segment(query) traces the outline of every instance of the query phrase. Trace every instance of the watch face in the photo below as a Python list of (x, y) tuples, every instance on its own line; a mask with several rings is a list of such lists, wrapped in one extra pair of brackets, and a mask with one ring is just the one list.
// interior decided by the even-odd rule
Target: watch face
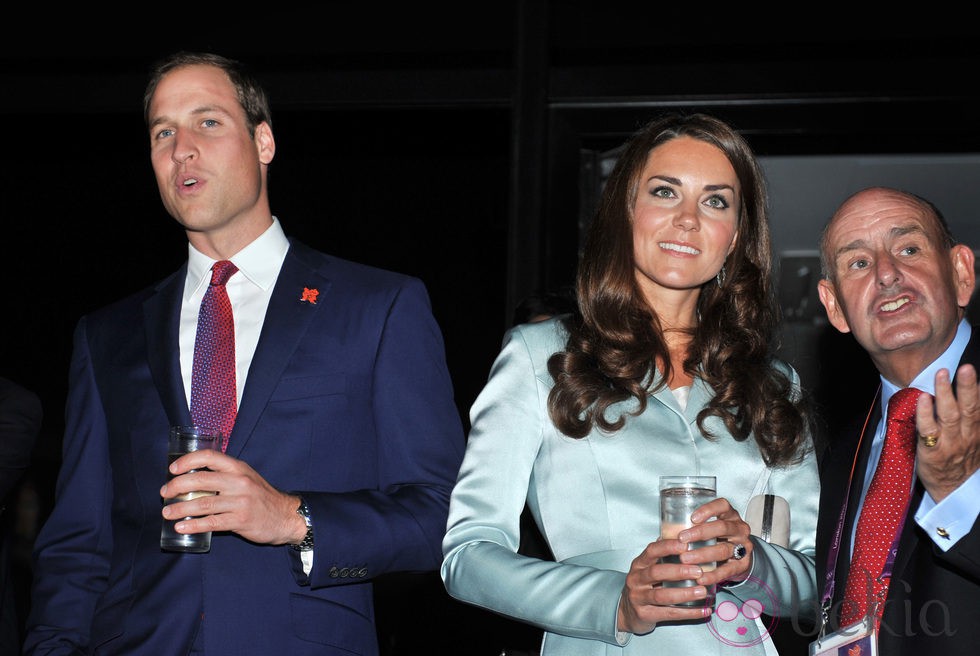
[(309, 551), (313, 549), (314, 540), (312, 522), (310, 515), (310, 511), (305, 499), (301, 499), (300, 504), (296, 512), (304, 519), (307, 529), (306, 534), (301, 542), (297, 544), (291, 545), (295, 550), (302, 551)]

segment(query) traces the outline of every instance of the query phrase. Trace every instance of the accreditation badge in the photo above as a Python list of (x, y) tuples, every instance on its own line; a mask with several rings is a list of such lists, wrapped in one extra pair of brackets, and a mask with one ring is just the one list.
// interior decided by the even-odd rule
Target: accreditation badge
[(809, 645), (809, 656), (878, 656), (876, 623), (872, 616), (866, 616), (863, 620), (843, 628), (835, 632), (819, 638)]

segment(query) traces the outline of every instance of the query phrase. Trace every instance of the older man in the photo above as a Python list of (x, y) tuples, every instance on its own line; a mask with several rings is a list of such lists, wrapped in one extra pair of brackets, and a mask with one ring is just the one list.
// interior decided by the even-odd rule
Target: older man
[[(823, 585), (827, 636), (818, 640), (819, 654), (835, 645), (869, 646), (876, 641), (881, 655), (976, 654), (980, 640), (980, 529), (976, 525), (980, 500), (980, 399), (975, 368), (980, 358), (980, 342), (965, 316), (975, 283), (974, 254), (967, 246), (955, 243), (940, 212), (929, 201), (897, 189), (869, 188), (852, 195), (837, 209), (825, 229), (821, 245), (824, 279), (819, 282), (819, 295), (831, 323), (842, 332), (850, 332), (868, 353), (881, 376), (880, 386), (854, 430), (834, 440), (822, 464), (822, 495), (817, 540), (818, 581)], [(908, 437), (884, 425), (891, 398), (902, 399), (910, 412)]]

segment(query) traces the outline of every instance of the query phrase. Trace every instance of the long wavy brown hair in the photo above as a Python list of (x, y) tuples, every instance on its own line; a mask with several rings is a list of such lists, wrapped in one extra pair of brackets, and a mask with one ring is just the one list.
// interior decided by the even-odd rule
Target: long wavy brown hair
[[(700, 430), (708, 439), (718, 439), (706, 430), (705, 421), (712, 416), (719, 417), (737, 442), (753, 435), (767, 465), (776, 466), (798, 461), (809, 447), (810, 418), (804, 395), (792, 389), (791, 381), (772, 364), (772, 344), (780, 316), (771, 276), (772, 263), (766, 181), (749, 144), (727, 123), (706, 114), (671, 114), (653, 120), (631, 137), (608, 179), (584, 247), (576, 282), (578, 309), (566, 322), (570, 334), (564, 350), (551, 356), (548, 368), (555, 382), (549, 397), (549, 413), (558, 430), (572, 438), (582, 438), (595, 428), (611, 433), (625, 426), (626, 415), (607, 417), (610, 406), (633, 397), (639, 404), (634, 414), (643, 413), (649, 395), (666, 385), (671, 376), (671, 360), (657, 311), (646, 303), (635, 276), (631, 217), (639, 186), (639, 177), (653, 148), (680, 136), (689, 136), (720, 148), (731, 162), (740, 184), (737, 240), (720, 277), (703, 284), (698, 303), (698, 318), (683, 366), (686, 372), (705, 381), (717, 393), (696, 419)], [(653, 368), (660, 367), (660, 377), (652, 376)]]

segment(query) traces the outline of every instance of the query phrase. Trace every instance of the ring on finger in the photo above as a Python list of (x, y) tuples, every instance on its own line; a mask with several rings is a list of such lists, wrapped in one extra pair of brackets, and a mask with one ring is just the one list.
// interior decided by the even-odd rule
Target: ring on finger
[(740, 560), (745, 557), (747, 553), (747, 549), (743, 544), (739, 543), (733, 543), (733, 551), (731, 559), (736, 560)]
[(938, 442), (939, 436), (935, 434), (920, 434), (919, 438), (925, 447), (930, 448), (935, 447)]

